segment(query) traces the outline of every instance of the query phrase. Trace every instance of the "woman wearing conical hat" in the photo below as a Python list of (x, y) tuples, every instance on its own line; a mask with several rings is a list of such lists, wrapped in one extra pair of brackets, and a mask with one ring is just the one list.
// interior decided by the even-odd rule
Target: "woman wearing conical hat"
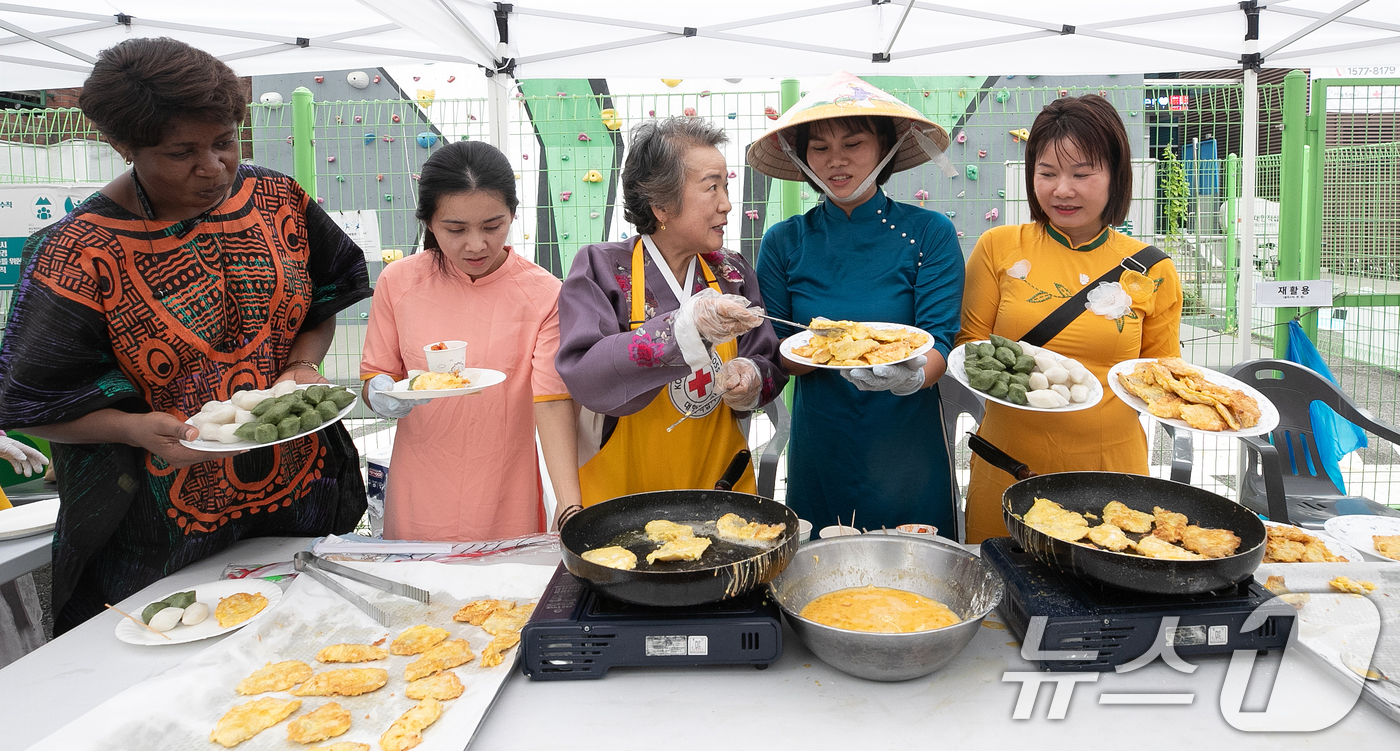
[[(893, 201), (880, 188), (892, 174), (933, 160), (952, 173), (943, 152), (949, 142), (945, 130), (896, 98), (849, 74), (839, 73), (808, 94), (747, 150), (748, 164), (772, 178), (806, 181), (825, 196), (814, 209), (773, 226), (763, 238), (756, 271), (769, 315), (801, 323), (816, 318), (915, 325), (932, 335), (935, 344), (926, 354), (901, 363), (840, 371), (815, 369), (785, 360), (783, 364), (796, 383), (788, 464), (787, 504), (818, 528), (843, 520), (870, 529), (925, 522), (939, 527), (943, 535), (955, 537), (955, 491), (943, 436), (937, 384), (958, 327), (964, 272), (963, 259), (951, 221), (942, 214)], [(776, 325), (780, 338), (798, 333), (789, 326)]]

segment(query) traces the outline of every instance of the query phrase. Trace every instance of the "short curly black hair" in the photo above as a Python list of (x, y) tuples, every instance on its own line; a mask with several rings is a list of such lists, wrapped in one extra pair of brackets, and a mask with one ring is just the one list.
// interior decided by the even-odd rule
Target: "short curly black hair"
[(78, 106), (109, 141), (136, 148), (159, 145), (172, 121), (191, 120), (221, 124), (242, 124), (247, 114), (249, 95), (243, 83), (226, 64), (204, 51), (177, 40), (162, 37), (129, 39), (100, 52), (92, 72), (84, 83)]

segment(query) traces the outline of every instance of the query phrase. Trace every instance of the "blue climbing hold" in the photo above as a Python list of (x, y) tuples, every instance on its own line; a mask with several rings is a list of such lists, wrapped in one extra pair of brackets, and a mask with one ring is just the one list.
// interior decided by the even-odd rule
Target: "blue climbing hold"
[(365, 133), (363, 139), (364, 137), (364, 145), (370, 145), (376, 140), (377, 136), (373, 133)]
[(437, 143), (439, 137), (435, 134), (430, 132), (418, 133), (416, 139), (419, 146), (423, 148), (430, 148)]

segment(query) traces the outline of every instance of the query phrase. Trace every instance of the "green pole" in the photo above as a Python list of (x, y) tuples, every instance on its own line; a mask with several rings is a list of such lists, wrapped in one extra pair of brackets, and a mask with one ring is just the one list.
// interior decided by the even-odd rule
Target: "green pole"
[(1239, 174), (1240, 160), (1236, 154), (1229, 153), (1226, 162), (1226, 208), (1225, 255), (1226, 331), (1234, 331), (1237, 325), (1237, 288), (1239, 283), (1237, 226), (1238, 222)]
[(292, 121), (294, 156), (294, 178), (313, 201), (317, 198), (316, 185), (316, 166), (313, 141), (314, 127), (314, 111), (312, 91), (305, 87), (297, 87), (292, 94)]
[[(1283, 131), (1280, 174), (1278, 258), (1280, 262), (1275, 276), (1278, 281), (1291, 281), (1301, 279), (1302, 212), (1304, 203), (1304, 135), (1306, 128), (1306, 74), (1295, 70), (1286, 75), (1284, 80)], [(1274, 331), (1274, 357), (1281, 359), (1286, 357), (1288, 343), (1287, 322), (1299, 314), (1299, 308), (1275, 308), (1275, 322), (1280, 325)]]
[[(1321, 252), (1326, 150), (1325, 145), (1326, 85), (1314, 86), (1311, 101), (1312, 112), (1308, 116), (1305, 137), (1307, 153), (1307, 169), (1305, 174), (1306, 196), (1303, 208), (1304, 220), (1304, 230), (1301, 257), (1301, 277), (1305, 279), (1321, 279)], [(1317, 342), (1317, 316), (1309, 316), (1301, 322), (1312, 340)]]
[[(1313, 168), (1311, 161), (1312, 148), (1305, 143), (1303, 150), (1301, 191), (1303, 195), (1300, 219), (1299, 279), (1306, 280), (1320, 279), (1320, 246), (1311, 241), (1313, 221), (1318, 217), (1310, 213), (1314, 186), (1311, 179)], [(1317, 342), (1317, 315), (1310, 315), (1300, 319), (1300, 324), (1311, 341)]]
[[(800, 192), (802, 183), (794, 181), (784, 181), (781, 187), (780, 208), (783, 219), (787, 219), (801, 212)], [(800, 88), (798, 79), (783, 79), (780, 86), (781, 103), (784, 113), (797, 103), (800, 98)]]

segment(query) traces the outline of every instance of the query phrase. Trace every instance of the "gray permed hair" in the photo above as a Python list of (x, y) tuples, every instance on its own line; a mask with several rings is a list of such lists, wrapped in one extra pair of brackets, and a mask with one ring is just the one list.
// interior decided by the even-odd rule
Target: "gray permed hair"
[(674, 117), (666, 119), (646, 121), (633, 128), (631, 135), (632, 143), (626, 157), (622, 179), (625, 219), (634, 225), (639, 233), (652, 234), (657, 230), (658, 223), (652, 207), (674, 210), (680, 210), (686, 174), (685, 155), (689, 148), (696, 146), (716, 147), (728, 141), (727, 133), (703, 119), (692, 117)]

